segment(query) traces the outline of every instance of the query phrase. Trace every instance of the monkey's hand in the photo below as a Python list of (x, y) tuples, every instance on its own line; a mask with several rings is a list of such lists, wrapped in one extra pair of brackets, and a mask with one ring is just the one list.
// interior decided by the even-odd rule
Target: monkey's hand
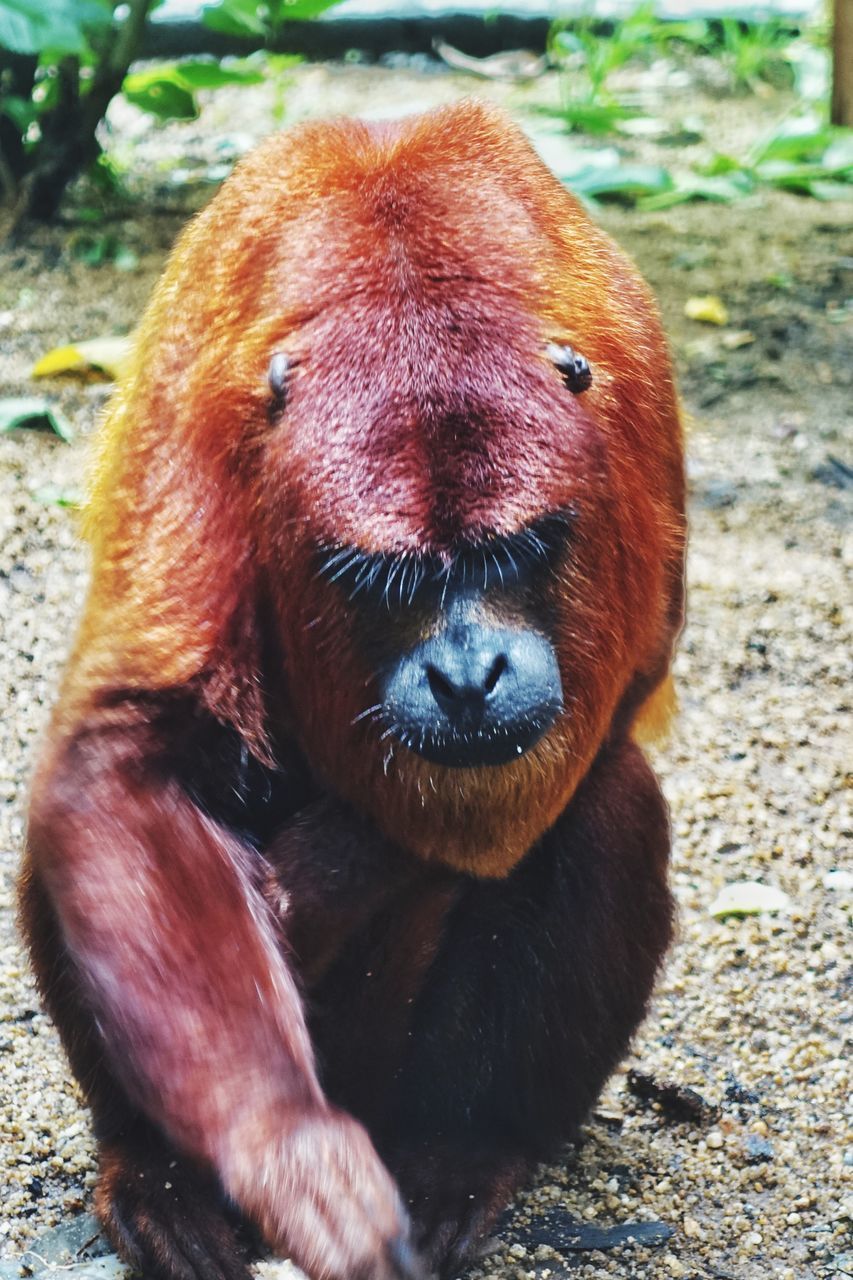
[(271, 1135), (267, 1121), (244, 1139), (223, 1163), (229, 1172), (225, 1187), (257, 1223), (270, 1246), (292, 1258), (314, 1280), (416, 1280), (422, 1273), (409, 1241), (410, 1225), (397, 1188), (376, 1153), (364, 1128), (343, 1112), (329, 1109), (282, 1115), (279, 1133)]

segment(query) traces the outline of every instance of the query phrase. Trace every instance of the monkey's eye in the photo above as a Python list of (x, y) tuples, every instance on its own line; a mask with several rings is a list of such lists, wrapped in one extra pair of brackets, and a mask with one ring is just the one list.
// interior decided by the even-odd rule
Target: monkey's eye
[(330, 582), (338, 584), (351, 601), (360, 598), (371, 604), (400, 610), (417, 602), (442, 601), (448, 590), (470, 590), (480, 592), (524, 588), (538, 574), (552, 571), (565, 546), (573, 514), (567, 510), (546, 515), (514, 533), (492, 535), (476, 543), (462, 544), (450, 559), (429, 554), (366, 552), (350, 546), (320, 547), (319, 572)]
[(271, 421), (279, 417), (285, 408), (287, 396), (288, 378), (291, 366), (290, 357), (284, 352), (275, 352), (271, 358), (268, 369), (268, 384), (271, 395), (269, 407), (269, 416)]
[(566, 386), (574, 394), (580, 394), (590, 387), (593, 379), (590, 366), (586, 358), (578, 353), (569, 345), (550, 343), (547, 348), (547, 354), (562, 376)]

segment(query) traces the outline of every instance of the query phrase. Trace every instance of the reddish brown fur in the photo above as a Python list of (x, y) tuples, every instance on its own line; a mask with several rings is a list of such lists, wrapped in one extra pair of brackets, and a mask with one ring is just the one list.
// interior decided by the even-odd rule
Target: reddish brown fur
[[(639, 1019), (668, 931), (665, 822), (657, 793), (626, 740), (638, 711), (664, 679), (682, 608), (683, 502), (680, 432), (669, 362), (653, 303), (634, 270), (499, 113), (470, 102), (396, 125), (308, 124), (260, 146), (182, 236), (143, 322), (134, 372), (113, 403), (88, 522), (95, 564), (87, 610), (35, 788), (22, 905), (37, 970), (106, 1144), (105, 1185), (122, 1181), (112, 1142), (144, 1118), (149, 1144), (170, 1143), (218, 1180), (273, 1246), (290, 1250), (316, 1278), (393, 1271), (382, 1244), (406, 1230), (393, 1185), (360, 1126), (327, 1103), (314, 1063), (311, 1036), (323, 1043), (325, 1081), (341, 1075), (333, 1050), (348, 1023), (335, 963), (388, 916), (394, 971), (356, 1017), (376, 1031), (362, 1036), (365, 1070), (385, 1029), (391, 1058), (403, 1054), (410, 1014), (473, 878), (513, 884), (519, 862), (549, 830), (586, 831), (608, 867), (635, 838), (641, 889), (657, 905), (637, 944), (645, 956), (609, 1047), (596, 1050), (577, 1119)], [(429, 764), (398, 743), (390, 753), (365, 710), (375, 699), (374, 676), (353, 640), (346, 599), (317, 573), (317, 544), (449, 554), (461, 539), (517, 530), (544, 512), (578, 511), (571, 549), (547, 595), (567, 709), (529, 754), (502, 768), (453, 770)], [(193, 752), (207, 720), (226, 727), (261, 766), (286, 774), (293, 754), (309, 762), (311, 779), (260, 859), (232, 828), (203, 813), (193, 796), (204, 772)], [(622, 762), (600, 776), (650, 795), (645, 837), (614, 829), (608, 802), (577, 799), (596, 758)], [(583, 398), (569, 395), (545, 352), (557, 340), (587, 356), (595, 379)], [(275, 350), (291, 359), (285, 421), (270, 429), (266, 370)], [(294, 973), (340, 1012), (309, 1035)], [(495, 1164), (482, 1222), (530, 1155), (514, 1150)], [(463, 1230), (449, 1209), (432, 1256), (462, 1256)], [(111, 1223), (114, 1237), (151, 1266), (143, 1227)], [(379, 1134), (376, 1101), (353, 1102), (351, 1079), (332, 1089)], [(216, 1275), (243, 1274), (223, 1245)], [(106, 1220), (125, 1192), (101, 1193)], [(172, 1280), (181, 1273), (172, 1252), (158, 1273)], [(615, 869), (597, 892), (623, 893)], [(388, 1158), (405, 1185), (408, 1157)]]

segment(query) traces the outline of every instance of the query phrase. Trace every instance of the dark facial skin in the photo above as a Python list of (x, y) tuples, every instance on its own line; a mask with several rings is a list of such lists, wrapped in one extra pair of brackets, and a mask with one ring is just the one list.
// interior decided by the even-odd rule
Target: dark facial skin
[(561, 677), (542, 608), (531, 608), (566, 549), (569, 515), (559, 513), (543, 518), (511, 537), (489, 536), (461, 547), (455, 556), (446, 558), (364, 555), (353, 549), (340, 549), (326, 556), (322, 569), (337, 584), (359, 616), (378, 679), (381, 717), (388, 733), (424, 759), (448, 767), (496, 767), (518, 758), (538, 742), (563, 707)]
[(556, 658), (549, 640), (533, 631), (484, 625), (477, 620), (480, 593), (455, 594), (442, 616), (443, 628), (401, 656), (382, 680), (383, 711), (395, 735), (408, 747), (429, 761), (452, 767), (499, 766), (517, 758), (538, 741), (562, 707), (562, 689)]

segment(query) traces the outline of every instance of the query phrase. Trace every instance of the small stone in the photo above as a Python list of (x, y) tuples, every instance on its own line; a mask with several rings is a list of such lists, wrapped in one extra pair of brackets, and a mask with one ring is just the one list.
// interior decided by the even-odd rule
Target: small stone
[(829, 890), (839, 892), (847, 892), (853, 890), (853, 872), (841, 869), (832, 869), (825, 874), (822, 882), (824, 887)]
[(715, 919), (724, 919), (730, 916), (745, 916), (779, 912), (790, 908), (791, 901), (787, 894), (776, 888), (754, 881), (739, 881), (725, 886), (720, 892), (709, 908), (709, 912)]
[(706, 1136), (706, 1144), (709, 1149), (716, 1150), (723, 1148), (724, 1144), (724, 1136), (717, 1130), (713, 1130)]
[(774, 1156), (774, 1150), (771, 1142), (760, 1135), (751, 1133), (746, 1135), (744, 1144), (748, 1164), (759, 1164), (771, 1161)]

